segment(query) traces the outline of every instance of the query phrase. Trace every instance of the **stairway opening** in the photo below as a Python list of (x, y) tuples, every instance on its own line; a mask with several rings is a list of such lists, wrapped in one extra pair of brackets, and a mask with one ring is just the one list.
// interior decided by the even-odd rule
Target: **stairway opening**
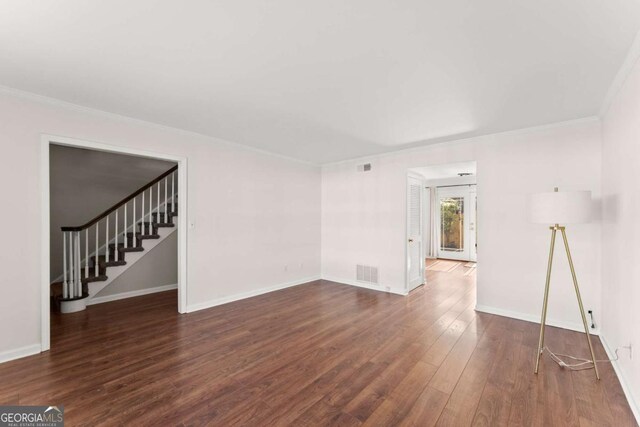
[(81, 141), (53, 138), (43, 141), (43, 150), (46, 154), (46, 182), (46, 217), (48, 244), (45, 249), (48, 271), (43, 273), (43, 280), (47, 285), (42, 300), (43, 350), (47, 350), (51, 344), (50, 325), (53, 317), (61, 332), (60, 322), (69, 321), (76, 325), (80, 317), (90, 318), (92, 305), (164, 291), (174, 296), (178, 312), (186, 312), (186, 244), (183, 199), (186, 159), (177, 158)]

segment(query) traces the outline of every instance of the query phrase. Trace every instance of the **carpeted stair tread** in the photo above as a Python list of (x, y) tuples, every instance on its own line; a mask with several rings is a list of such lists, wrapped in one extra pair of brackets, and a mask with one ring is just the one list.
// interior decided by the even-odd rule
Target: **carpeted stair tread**
[[(170, 219), (171, 219), (178, 216), (178, 213), (176, 212), (168, 212), (167, 214), (167, 218)], [(160, 212), (161, 218), (164, 218), (165, 213), (164, 212)], [(157, 212), (155, 212), (151, 214), (153, 215), (151, 216), (157, 217), (158, 213)]]
[(108, 280), (108, 276), (104, 275), (100, 275), (98, 276), (90, 276), (82, 279), (82, 282), (85, 283), (89, 283)]
[[(133, 246), (129, 245), (125, 248), (124, 243), (119, 243), (118, 246), (118, 251), (123, 252), (140, 252), (144, 251), (144, 247), (140, 246)], [(115, 244), (111, 244), (109, 245), (112, 250), (115, 250)]]
[[(98, 262), (99, 268), (104, 268), (112, 266), (119, 266), (126, 265), (126, 261), (122, 258), (117, 260), (114, 256), (115, 252), (116, 251), (112, 251), (110, 254), (109, 260), (107, 260), (105, 255), (100, 255), (98, 258)], [(92, 261), (93, 261), (95, 266), (95, 257), (92, 257)]]
[(148, 225), (151, 224), (152, 228), (167, 227), (175, 227), (175, 224), (171, 223), (155, 222), (149, 222), (139, 223), (138, 226), (140, 227), (144, 226), (145, 230), (146, 229), (150, 226)]
[[(136, 238), (140, 240), (149, 239), (158, 239), (161, 237), (157, 234), (145, 234), (135, 233)], [(130, 237), (134, 234), (130, 232), (128, 232), (126, 237)]]

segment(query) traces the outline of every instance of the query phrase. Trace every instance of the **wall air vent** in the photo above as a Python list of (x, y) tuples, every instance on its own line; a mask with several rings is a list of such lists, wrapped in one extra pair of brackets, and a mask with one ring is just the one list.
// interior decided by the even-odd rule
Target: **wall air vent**
[(371, 171), (372, 165), (371, 167), (371, 163), (364, 163), (366, 164), (361, 164), (357, 166), (358, 173), (359, 172), (366, 172)]
[(361, 265), (356, 265), (356, 277), (357, 281), (364, 282), (372, 284), (378, 284), (378, 271), (377, 267)]

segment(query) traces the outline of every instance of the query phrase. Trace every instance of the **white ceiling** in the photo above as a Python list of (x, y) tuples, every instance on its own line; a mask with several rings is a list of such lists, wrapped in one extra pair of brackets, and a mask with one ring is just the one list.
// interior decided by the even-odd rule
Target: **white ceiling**
[(445, 0), (334, 0), (312, 1), (286, 0), (99, 1), (73, 0), (4, 0), (0, 17), (0, 84), (115, 113), (222, 138), (315, 163), (323, 163), (431, 143), (596, 115), (640, 25), (640, 3), (636, 0)]
[(422, 175), (425, 179), (430, 180), (453, 178), (458, 178), (458, 173), (469, 173), (475, 176), (476, 172), (476, 162), (460, 162), (456, 163), (453, 163), (408, 169), (411, 171)]

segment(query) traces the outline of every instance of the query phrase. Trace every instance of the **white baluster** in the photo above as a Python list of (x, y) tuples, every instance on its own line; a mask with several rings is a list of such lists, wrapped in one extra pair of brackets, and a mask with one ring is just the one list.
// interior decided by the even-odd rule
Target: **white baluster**
[(160, 205), (160, 183), (158, 183), (157, 186), (157, 196), (156, 215), (156, 222), (159, 223), (161, 222), (160, 209), (159, 211)]
[(128, 222), (127, 215), (127, 203), (125, 203), (124, 210), (124, 247), (125, 249), (128, 248), (128, 240), (126, 235), (127, 231), (127, 226)]
[(172, 197), (172, 212), (175, 213), (175, 176), (176, 172), (175, 172), (171, 174), (172, 180), (172, 189), (171, 193)]
[(63, 298), (66, 299), (68, 298), (68, 292), (67, 271), (67, 259), (66, 240), (67, 233), (63, 231)]
[(75, 269), (76, 291), (76, 295), (80, 298), (82, 295), (82, 288), (80, 270), (80, 259), (81, 255), (80, 240), (80, 233), (79, 231), (75, 233), (76, 243)]
[[(140, 234), (144, 234), (143, 233), (142, 231), (144, 227), (145, 209), (145, 193), (143, 190), (142, 195), (142, 202), (141, 221), (141, 227)], [(134, 230), (134, 237), (135, 239), (135, 234), (136, 230)], [(137, 245), (137, 240), (136, 243)]]
[(167, 188), (168, 184), (168, 178), (165, 178), (164, 183), (165, 184), (164, 188), (165, 190), (164, 195), (165, 207), (164, 205), (165, 210), (164, 215), (164, 223), (168, 223), (167, 213), (168, 203), (167, 192), (168, 192)]
[(115, 261), (119, 261), (118, 240), (118, 209), (116, 209), (115, 214), (115, 225), (114, 229), (115, 235), (115, 242), (114, 257)]
[(89, 259), (88, 255), (89, 241), (88, 232), (89, 234), (89, 229), (88, 227), (85, 231), (85, 267), (84, 276), (88, 278), (89, 276)]
[(150, 231), (150, 225), (152, 218), (152, 212), (153, 198), (153, 194), (152, 187), (150, 187), (149, 192), (150, 193), (149, 197), (149, 229), (147, 229), (144, 234), (151, 234)]
[(106, 245), (106, 257), (105, 262), (109, 262), (110, 258), (109, 237), (109, 217), (107, 214), (106, 221), (105, 239)]
[(136, 199), (134, 196), (133, 203), (133, 218), (132, 231), (133, 235), (132, 242), (132, 246), (134, 247), (136, 246), (135, 235), (136, 229), (135, 225), (136, 215)]
[(73, 248), (74, 244), (73, 240), (73, 236), (72, 232), (69, 232), (69, 298), (75, 298), (74, 275), (74, 266), (73, 261), (74, 263)]
[(99, 220), (95, 225), (96, 230), (95, 231), (95, 249), (94, 264), (95, 276), (97, 277), (99, 274), (99, 264), (98, 260), (99, 242)]

